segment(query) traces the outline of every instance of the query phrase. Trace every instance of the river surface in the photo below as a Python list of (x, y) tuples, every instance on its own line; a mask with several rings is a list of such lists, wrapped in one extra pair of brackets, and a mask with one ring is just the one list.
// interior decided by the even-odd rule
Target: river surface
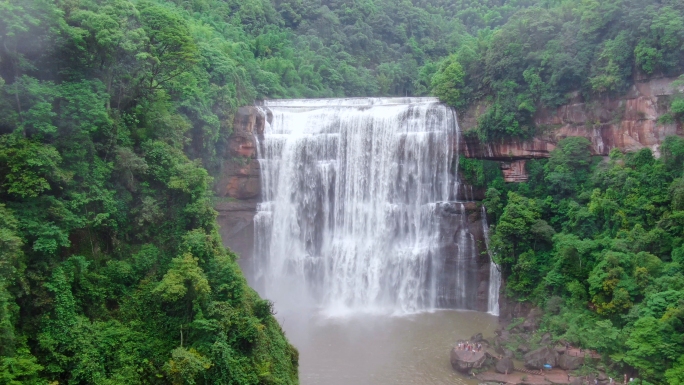
[(476, 333), (483, 333), (484, 337), (492, 336), (497, 325), (497, 317), (484, 313), (472, 311), (443, 310), (402, 316), (357, 314), (331, 317), (317, 316), (313, 317), (277, 315), (289, 339), (299, 349), (300, 381), (302, 385), (391, 385), (411, 384), (430, 385), (453, 384), (478, 384), (475, 380), (466, 378), (452, 369), (449, 360), (449, 353), (456, 340), (469, 338)]

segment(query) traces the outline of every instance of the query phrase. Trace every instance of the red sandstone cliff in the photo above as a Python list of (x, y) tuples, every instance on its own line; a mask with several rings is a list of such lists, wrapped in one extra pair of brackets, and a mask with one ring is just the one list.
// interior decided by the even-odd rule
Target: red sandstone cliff
[[(592, 144), (592, 152), (597, 155), (608, 155), (613, 148), (618, 148), (624, 151), (635, 151), (645, 147), (651, 148), (658, 157), (659, 146), (666, 136), (683, 134), (681, 124), (660, 124), (657, 119), (668, 110), (669, 102), (673, 93), (677, 91), (672, 85), (673, 79), (662, 78), (639, 82), (633, 86), (629, 93), (619, 98), (607, 98), (603, 100), (586, 103), (577, 95), (571, 103), (552, 110), (539, 110), (535, 117), (535, 123), (543, 133), (529, 141), (507, 140), (494, 143), (483, 144), (474, 136), (465, 135), (460, 142), (460, 153), (470, 158), (488, 159), (502, 161), (502, 169), (507, 181), (516, 182), (527, 180), (523, 161), (529, 159), (548, 157), (558, 141), (566, 137), (579, 136), (589, 139)], [(466, 132), (475, 128), (477, 117), (484, 112), (483, 106), (475, 106), (460, 119), (461, 131)]]
[(260, 171), (259, 163), (256, 159), (256, 136), (262, 135), (267, 117), (265, 112), (254, 106), (240, 107), (234, 119), (234, 131), (228, 142), (228, 158), (224, 160), (221, 172), (217, 177), (215, 185), (215, 192), (218, 198), (215, 207), (219, 214), (218, 223), (224, 244), (241, 256), (239, 262), (249, 279), (252, 274), (252, 257), (254, 246), (254, 217), (261, 192)]

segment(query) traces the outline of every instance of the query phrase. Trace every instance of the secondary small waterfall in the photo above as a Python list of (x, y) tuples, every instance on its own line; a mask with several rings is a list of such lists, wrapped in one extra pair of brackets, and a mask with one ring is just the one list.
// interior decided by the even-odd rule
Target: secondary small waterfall
[(499, 316), (499, 294), (501, 282), (501, 274), (499, 266), (494, 261), (489, 246), (489, 226), (487, 221), (486, 210), (483, 204), (481, 217), (482, 215), (483, 232), (487, 251), (490, 257), (489, 281), (488, 298), (488, 303), (487, 312), (495, 316)]
[(355, 311), (406, 313), (441, 308), (476, 308), (477, 274), (469, 273), (476, 270), (477, 248), (475, 238), (468, 230), (464, 205), (453, 201), (458, 182), (452, 173), (459, 128), (454, 111), (432, 98), (354, 98), (348, 99), (290, 100), (265, 101), (263, 109), (267, 120), (263, 134), (258, 137), (258, 156), (261, 167), (262, 197), (255, 220), (255, 259), (257, 284), (266, 296), (282, 306), (316, 305), (334, 314)]

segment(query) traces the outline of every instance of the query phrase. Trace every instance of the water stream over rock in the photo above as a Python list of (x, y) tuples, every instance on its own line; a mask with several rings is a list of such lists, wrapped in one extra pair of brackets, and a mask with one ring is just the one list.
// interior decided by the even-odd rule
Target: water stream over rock
[(268, 118), (257, 145), (261, 174), (262, 199), (255, 217), (255, 275), (257, 287), (280, 308), (315, 307), (330, 315), (362, 312), (404, 314), (444, 308), (483, 310), (490, 294), (487, 290), (489, 276), (480, 273), (481, 255), (473, 226), (467, 202), (454, 201), (459, 183), (453, 172), (457, 167), (459, 130), (455, 112), (432, 98), (353, 98), (349, 99), (288, 100), (266, 101), (262, 110)]
[(493, 260), (489, 245), (489, 226), (487, 220), (486, 208), (482, 205), (482, 217), (483, 233), (487, 250), (490, 257), (489, 283), (488, 296), (487, 312), (495, 316), (499, 316), (499, 294), (501, 283), (501, 272), (499, 267)]

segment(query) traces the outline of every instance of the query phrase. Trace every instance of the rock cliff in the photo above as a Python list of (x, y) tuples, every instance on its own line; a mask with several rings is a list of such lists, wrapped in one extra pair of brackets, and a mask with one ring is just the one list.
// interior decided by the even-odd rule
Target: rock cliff
[[(228, 155), (224, 161), (221, 172), (216, 178), (215, 191), (217, 198), (215, 207), (219, 214), (218, 221), (224, 243), (240, 256), (239, 262), (252, 287), (259, 284), (250, 280), (254, 275), (253, 257), (254, 251), (254, 218), (261, 195), (260, 170), (257, 154), (257, 141), (262, 137), (265, 124), (272, 119), (269, 109), (257, 106), (241, 107), (234, 118), (234, 134), (229, 138)], [(456, 255), (457, 246), (455, 237), (463, 225), (467, 226), (469, 232), (477, 241), (476, 257), (466, 266), (467, 270), (466, 279), (470, 285), (477, 288), (476, 294), (468, 303), (469, 308), (487, 311), (489, 271), (489, 259), (484, 249), (484, 240), (480, 207), (478, 203), (472, 202), (454, 204), (446, 203), (439, 208), (441, 232), (446, 236), (438, 242), (447, 255)], [(457, 193), (459, 200), (472, 200), (482, 196), (484, 191), (475, 190), (471, 187), (461, 184)], [(454, 305), (446, 299), (456, 297), (455, 293), (441, 293), (439, 306), (450, 307)], [(444, 270), (449, 271), (457, 268), (455, 259), (446, 260)], [(466, 221), (460, 221), (465, 213)]]
[(256, 138), (262, 134), (268, 114), (256, 106), (240, 107), (234, 119), (234, 131), (228, 141), (228, 157), (224, 161), (221, 172), (218, 176), (214, 188), (218, 198), (214, 208), (219, 212), (218, 221), (224, 244), (241, 256), (239, 262), (249, 281), (253, 275), (252, 257), (254, 250), (254, 217), (261, 192), (260, 169), (256, 156)]
[[(594, 155), (607, 155), (614, 147), (626, 151), (633, 151), (646, 147), (650, 148), (659, 156), (659, 146), (667, 135), (682, 135), (682, 124), (660, 124), (657, 119), (667, 112), (671, 96), (677, 91), (672, 85), (672, 79), (656, 79), (637, 83), (628, 94), (620, 98), (606, 99), (599, 102), (585, 102), (577, 94), (570, 103), (553, 110), (539, 110), (535, 117), (535, 122), (540, 131), (538, 136), (529, 141), (509, 140), (485, 144), (467, 133), (475, 128), (478, 116), (484, 112), (484, 106), (475, 106), (458, 120), (464, 134), (458, 142), (459, 152), (467, 157), (499, 161), (505, 178), (509, 182), (522, 182), (527, 180), (525, 160), (547, 157), (561, 139), (572, 136), (581, 136), (590, 140)], [(254, 250), (254, 217), (261, 192), (259, 163), (256, 158), (258, 138), (262, 136), (265, 125), (272, 117), (268, 109), (256, 106), (248, 106), (239, 108), (234, 121), (234, 132), (228, 143), (228, 156), (216, 181), (215, 190), (218, 197), (216, 205), (224, 243), (241, 256), (240, 263), (247, 276), (253, 276), (252, 257)], [(478, 303), (486, 296), (486, 260), (481, 260), (471, 267), (471, 275), (476, 277), (482, 284), (478, 292)], [(457, 195), (459, 200), (483, 199), (484, 190), (475, 190), (470, 186), (460, 183)], [(480, 241), (481, 224), (480, 211), (469, 207), (468, 226)]]
[(487, 159), (501, 161), (505, 179), (510, 182), (519, 182), (527, 180), (524, 165), (524, 160), (547, 157), (561, 139), (574, 136), (585, 137), (592, 143), (592, 154), (606, 156), (614, 147), (624, 151), (634, 151), (647, 147), (652, 149), (657, 157), (659, 153), (659, 146), (668, 135), (683, 135), (681, 124), (663, 124), (658, 122), (658, 118), (667, 112), (671, 96), (677, 91), (672, 84), (674, 79), (663, 78), (637, 82), (627, 94), (618, 98), (609, 98), (599, 101), (585, 102), (577, 93), (569, 103), (552, 110), (540, 109), (533, 120), (541, 133), (530, 141), (507, 140), (491, 143), (481, 143), (476, 136), (467, 134), (476, 127), (477, 118), (486, 110), (483, 105), (473, 106), (460, 120), (460, 126), (465, 134), (460, 142), (460, 153), (470, 158)]

